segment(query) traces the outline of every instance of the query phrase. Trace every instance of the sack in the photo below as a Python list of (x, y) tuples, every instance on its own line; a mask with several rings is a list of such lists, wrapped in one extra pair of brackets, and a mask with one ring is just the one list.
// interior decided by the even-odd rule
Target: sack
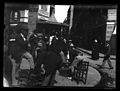
[(20, 65), (20, 69), (25, 70), (25, 69), (29, 69), (30, 71), (30, 64), (28, 60), (24, 58), (23, 57)]
[(34, 61), (32, 55), (28, 52), (26, 52), (22, 55), (26, 57), (30, 65), (30, 68), (34, 69)]

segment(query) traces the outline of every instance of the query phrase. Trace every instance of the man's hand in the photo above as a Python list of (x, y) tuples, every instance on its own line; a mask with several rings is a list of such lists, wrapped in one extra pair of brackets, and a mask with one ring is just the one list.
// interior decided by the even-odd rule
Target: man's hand
[(60, 53), (60, 54), (63, 61), (63, 63), (67, 63), (66, 59), (67, 59), (64, 54), (62, 50)]
[(42, 72), (40, 73), (45, 74), (44, 64), (41, 65)]

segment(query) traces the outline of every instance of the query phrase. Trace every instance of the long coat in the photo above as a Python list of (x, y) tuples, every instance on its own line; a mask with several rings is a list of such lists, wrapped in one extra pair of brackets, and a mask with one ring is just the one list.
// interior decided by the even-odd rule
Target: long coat
[(11, 56), (17, 61), (15, 62), (19, 62), (22, 55), (26, 50), (27, 48), (27, 41), (24, 41), (24, 40), (20, 34), (15, 34), (14, 37), (15, 41), (11, 42), (9, 42), (9, 54), (13, 55)]

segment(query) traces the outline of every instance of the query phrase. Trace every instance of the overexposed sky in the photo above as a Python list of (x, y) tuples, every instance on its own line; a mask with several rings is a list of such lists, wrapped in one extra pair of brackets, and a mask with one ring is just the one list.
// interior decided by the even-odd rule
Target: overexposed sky
[(63, 22), (67, 16), (68, 8), (69, 10), (70, 5), (55, 5), (55, 17), (58, 22), (63, 23)]

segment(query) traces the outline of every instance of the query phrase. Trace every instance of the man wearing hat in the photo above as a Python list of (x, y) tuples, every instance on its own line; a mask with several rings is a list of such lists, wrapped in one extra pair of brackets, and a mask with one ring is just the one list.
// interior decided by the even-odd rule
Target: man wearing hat
[(111, 64), (110, 57), (111, 49), (110, 44), (106, 42), (105, 47), (105, 54), (102, 65), (100, 65), (101, 68), (105, 68), (104, 67), (106, 63), (107, 61), (108, 63), (108, 64), (111, 70), (112, 68), (113, 70), (112, 62)]

